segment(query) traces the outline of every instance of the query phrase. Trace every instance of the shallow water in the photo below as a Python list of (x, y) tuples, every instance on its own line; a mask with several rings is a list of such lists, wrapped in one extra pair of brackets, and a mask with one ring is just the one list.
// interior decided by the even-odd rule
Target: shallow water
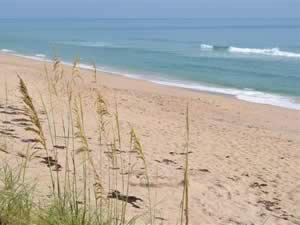
[(28, 20), (12, 19), (0, 19), (0, 48), (4, 52), (29, 56), (39, 59), (49, 59), (58, 54), (66, 62), (70, 62), (80, 55), (82, 64), (90, 65), (94, 61), (101, 70), (121, 73), (125, 75), (149, 80), (162, 84), (232, 95), (243, 100), (291, 108), (300, 109), (300, 19), (56, 19)]

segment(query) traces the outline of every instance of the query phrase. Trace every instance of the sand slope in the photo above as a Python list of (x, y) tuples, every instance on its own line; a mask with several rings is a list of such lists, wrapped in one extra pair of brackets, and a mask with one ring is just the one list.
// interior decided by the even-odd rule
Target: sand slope
[[(191, 128), (190, 140), (190, 196), (191, 224), (220, 225), (228, 224), (241, 225), (271, 225), (300, 224), (300, 111), (244, 102), (225, 96), (220, 96), (161, 86), (143, 81), (129, 79), (119, 76), (102, 73), (98, 73), (98, 83), (93, 83), (92, 71), (81, 71), (83, 81), (79, 82), (77, 91), (81, 93), (84, 103), (87, 132), (92, 148), (97, 148), (95, 116), (95, 90), (100, 90), (110, 103), (110, 108), (112, 111), (117, 100), (123, 137), (129, 139), (129, 121), (135, 128), (141, 140), (149, 166), (157, 212), (158, 221), (163, 219), (163, 224), (176, 224), (179, 218), (179, 205), (181, 200), (184, 158), (182, 154), (185, 137), (185, 107), (189, 103)], [(18, 121), (21, 117), (18, 110), (23, 110), (17, 89), (18, 81), (16, 73), (20, 74), (28, 86), (34, 100), (39, 101), (39, 93), (46, 96), (47, 84), (44, 74), (44, 63), (2, 54), (0, 58), (0, 142), (9, 136), (8, 140), (12, 147), (9, 153), (0, 152), (0, 158), (6, 159), (12, 164), (21, 160), (17, 154), (22, 151), (23, 144), (30, 138), (21, 123), (25, 121)], [(136, 168), (130, 182), (130, 193), (145, 199), (148, 192), (139, 179), (140, 167)], [(40, 181), (47, 180), (47, 168), (36, 159), (29, 164), (30, 178), (38, 177)], [(56, 115), (59, 122), (65, 116), (65, 105), (58, 102), (54, 106), (62, 113)], [(146, 208), (141, 202), (141, 209), (129, 208), (131, 214), (139, 214)], [(8, 90), (9, 108), (6, 107), (5, 82)], [(44, 190), (39, 196), (44, 199), (49, 187), (45, 184)], [(64, 158), (64, 149), (60, 149), (61, 162)], [(60, 124), (58, 123), (58, 136), (62, 135)], [(62, 91), (57, 98), (66, 98)], [(64, 145), (57, 137), (57, 145)], [(70, 74), (70, 68), (66, 68), (66, 74)], [(43, 111), (39, 110), (42, 119), (44, 118)]]

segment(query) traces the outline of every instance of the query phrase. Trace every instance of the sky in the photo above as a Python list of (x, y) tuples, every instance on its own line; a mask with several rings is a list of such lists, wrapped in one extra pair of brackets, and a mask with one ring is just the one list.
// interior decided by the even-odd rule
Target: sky
[(227, 17), (233, 18), (248, 17), (270, 17), (274, 18), (296, 17), (300, 17), (300, 0), (0, 0), (0, 17), (4, 18), (51, 17), (61, 17), (72, 18), (76, 17), (85, 18), (175, 18)]

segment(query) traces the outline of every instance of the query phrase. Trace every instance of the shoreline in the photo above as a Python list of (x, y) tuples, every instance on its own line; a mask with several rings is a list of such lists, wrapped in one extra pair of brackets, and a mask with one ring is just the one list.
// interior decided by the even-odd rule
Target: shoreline
[[(107, 70), (107, 69), (97, 67), (97, 71), (100, 73), (104, 73), (108, 75), (123, 77), (130, 79), (138, 80), (162, 86), (173, 88), (177, 88), (189, 91), (196, 92), (204, 93), (213, 95), (226, 96), (242, 101), (255, 104), (271, 106), (276, 107), (293, 110), (300, 110), (300, 103), (298, 100), (298, 98), (300, 102), (300, 97), (296, 96), (289, 96), (272, 93), (263, 92), (250, 89), (239, 89), (227, 87), (214, 86), (206, 85), (202, 85), (198, 83), (185, 82), (183, 81), (179, 82), (164, 80), (147, 79), (142, 76), (137, 75), (133, 75), (116, 71), (116, 72)], [(2, 49), (0, 54), (9, 56), (13, 56), (31, 60), (49, 63), (53, 62), (52, 60), (47, 58), (46, 55), (41, 54), (37, 54), (34, 56), (30, 56), (19, 54), (15, 51), (6, 49)], [(94, 70), (92, 65), (84, 64), (79, 64), (80, 68), (84, 70)], [(71, 62), (60, 61), (67, 66), (72, 66)], [(294, 102), (295, 98), (298, 102)]]

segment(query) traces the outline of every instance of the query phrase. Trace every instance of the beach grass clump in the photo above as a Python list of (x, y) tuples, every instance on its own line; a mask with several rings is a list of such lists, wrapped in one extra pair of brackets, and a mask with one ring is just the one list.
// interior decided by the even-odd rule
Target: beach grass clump
[[(60, 60), (56, 57), (53, 62), (52, 72), (48, 73), (47, 66), (45, 70), (48, 84), (48, 105), (45, 96), (40, 95), (43, 114), (37, 107), (37, 99), (33, 100), (23, 79), (19, 76), (19, 89), (24, 109), (24, 114), (29, 123), (25, 129), (35, 142), (22, 146), (26, 153), (19, 153), (22, 158), (22, 162), (15, 170), (7, 166), (0, 168), (0, 225), (134, 225), (138, 219), (145, 218), (145, 222), (139, 222), (138, 224), (155, 224), (155, 211), (151, 193), (150, 168), (141, 142), (134, 128), (129, 123), (129, 142), (125, 143), (128, 138), (122, 137), (121, 126), (124, 127), (120, 120), (117, 101), (115, 101), (115, 111), (110, 110), (110, 106), (98, 88), (95, 92), (95, 105), (94, 109), (96, 125), (96, 140), (89, 137), (91, 129), (87, 125), (85, 117), (86, 108), (77, 83), (78, 78), (83, 82), (80, 74), (79, 59), (74, 62), (69, 82), (64, 83), (65, 73)], [(40, 163), (33, 159), (45, 159), (50, 175), (52, 188), (46, 202), (34, 198), (38, 184), (36, 187), (25, 185), (30, 174), (27, 170), (32, 163)], [(143, 183), (142, 187), (147, 187), (147, 195), (144, 205), (145, 209), (140, 215), (132, 216), (127, 215), (129, 206), (141, 208), (136, 201), (144, 202), (141, 198), (130, 196), (130, 180), (137, 163), (141, 163)], [(189, 141), (189, 111), (187, 106), (186, 115), (186, 135), (184, 177), (184, 185), (181, 209), (181, 224), (189, 225), (189, 179), (188, 175), (189, 167), (188, 155)], [(68, 91), (59, 93), (58, 85), (62, 81)], [(60, 102), (64, 107), (62, 114), (56, 111)], [(57, 142), (58, 137), (63, 144), (59, 154)], [(96, 66), (94, 66), (94, 83), (97, 81)], [(133, 162), (132, 154), (136, 156), (137, 160)], [(48, 126), (45, 134), (44, 123)], [(5, 145), (5, 153), (9, 146)]]
[(20, 173), (21, 167), (13, 169), (4, 163), (0, 170), (0, 224), (7, 225), (26, 225), (31, 224), (33, 215), (32, 216), (33, 208), (33, 187), (26, 185), (24, 181), (21, 178)]
[[(38, 115), (36, 108), (30, 95), (29, 94), (27, 87), (25, 83), (21, 77), (19, 75), (19, 90), (21, 94), (21, 98), (23, 102), (24, 108), (24, 115), (27, 116), (30, 122), (31, 126), (26, 127), (26, 131), (28, 131), (32, 132), (35, 136), (34, 140), (38, 143), (40, 143), (46, 154), (46, 162), (47, 162), (50, 173), (53, 192), (55, 191), (55, 183), (53, 174), (51, 168), (51, 160), (49, 152), (47, 146), (46, 137), (45, 137), (41, 121)], [(25, 175), (25, 171), (24, 169), (24, 173)]]
[(44, 134), (40, 120), (37, 112), (32, 99), (29, 94), (27, 87), (22, 78), (19, 75), (19, 89), (22, 96), (23, 97), (21, 97), (24, 104), (24, 108), (25, 116), (27, 116), (34, 127), (27, 127), (27, 130), (32, 132), (36, 135), (38, 143), (39, 143), (45, 148), (43, 149), (47, 149), (46, 143), (46, 139)]
[[(73, 208), (71, 204), (62, 205), (60, 199), (53, 199), (50, 205), (44, 209), (41, 209), (38, 219), (38, 224), (43, 225), (57, 225), (61, 224), (68, 225), (96, 225), (95, 220), (95, 215), (91, 214), (92, 213), (87, 213), (84, 207)], [(65, 199), (66, 203), (69, 203), (73, 200), (69, 199)], [(106, 223), (99, 223), (99, 225), (103, 225)]]

